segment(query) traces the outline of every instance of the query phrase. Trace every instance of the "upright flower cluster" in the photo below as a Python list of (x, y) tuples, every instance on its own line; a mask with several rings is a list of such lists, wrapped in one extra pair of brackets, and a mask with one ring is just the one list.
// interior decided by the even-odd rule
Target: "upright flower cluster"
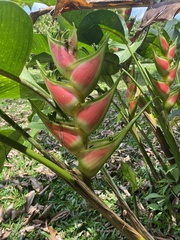
[[(136, 85), (128, 75), (127, 78), (127, 90), (126, 95), (128, 102), (129, 108), (128, 106), (128, 111), (131, 119), (132, 119), (134, 115), (137, 108), (140, 92), (137, 86)], [(132, 68), (130, 72), (131, 76), (135, 77), (134, 76), (134, 69)]]
[(176, 49), (176, 45), (175, 44), (169, 45), (167, 41), (164, 37), (160, 35), (159, 38), (160, 48), (162, 56), (158, 56), (155, 52), (154, 57), (155, 63), (157, 70), (161, 77), (161, 81), (158, 81), (152, 78), (152, 82), (158, 94), (162, 100), (163, 102), (164, 109), (168, 112), (169, 112), (177, 101), (178, 98), (180, 94), (180, 86), (177, 84), (173, 84), (175, 79), (178, 68), (178, 64), (173, 65), (173, 61)]
[(121, 135), (117, 135), (110, 139), (99, 140), (91, 142), (88, 137), (101, 123), (108, 109), (118, 83), (118, 80), (111, 89), (103, 95), (92, 101), (87, 101), (87, 97), (94, 89), (99, 78), (104, 57), (107, 40), (101, 45), (97, 51), (81, 59), (77, 59), (77, 39), (76, 30), (74, 29), (70, 35), (69, 39), (63, 43), (49, 37), (49, 44), (54, 62), (60, 73), (64, 79), (60, 81), (54, 81), (49, 79), (45, 71), (41, 69), (44, 80), (48, 89), (54, 100), (61, 110), (69, 117), (70, 121), (58, 121), (57, 119), (51, 120), (34, 106), (40, 117), (46, 126), (61, 144), (63, 146), (77, 157), (79, 165), (79, 169), (83, 176), (87, 178), (90, 178), (95, 175), (113, 152), (118, 147), (120, 139), (126, 134), (127, 129)]

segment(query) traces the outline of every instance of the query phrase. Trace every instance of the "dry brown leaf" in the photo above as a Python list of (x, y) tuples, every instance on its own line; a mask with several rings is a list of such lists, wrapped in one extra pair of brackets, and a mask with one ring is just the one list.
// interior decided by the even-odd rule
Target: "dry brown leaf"
[(4, 212), (3, 207), (0, 207), (0, 223), (2, 223), (4, 219)]
[(23, 210), (19, 210), (13, 209), (11, 213), (11, 220), (14, 220), (18, 218), (21, 214), (25, 213), (25, 212), (24, 208)]
[(154, 4), (151, 8), (147, 9), (147, 10), (144, 15), (141, 23), (140, 30), (141, 30), (153, 23), (157, 21), (168, 20), (172, 20), (177, 13), (180, 12), (180, 0), (165, 0), (165, 1), (158, 3)]
[(32, 191), (28, 193), (27, 193), (25, 197), (26, 197), (25, 207), (25, 211), (28, 212), (31, 205), (34, 199), (35, 195), (35, 191), (34, 190)]
[(8, 239), (8, 238), (10, 235), (12, 231), (11, 229), (6, 229), (4, 233), (3, 234), (1, 239), (3, 240)]
[(14, 203), (9, 204), (11, 205), (6, 209), (5, 216), (6, 214), (9, 218), (11, 215), (11, 213), (13, 209), (14, 205)]
[(40, 184), (36, 178), (32, 177), (30, 177), (30, 182), (31, 180), (32, 187), (36, 192), (40, 192), (43, 188), (42, 184)]
[(55, 9), (54, 16), (54, 20), (57, 16), (57, 15), (63, 12), (79, 9), (89, 9), (108, 8), (129, 7), (138, 6), (148, 6), (151, 0), (139, 0), (138, 2), (133, 0), (57, 0), (57, 3)]
[(53, 205), (52, 204), (48, 206), (44, 209), (43, 213), (39, 216), (39, 219), (44, 219), (44, 220), (49, 218), (50, 214), (50, 212), (52, 208)]
[(65, 210), (61, 211), (53, 216), (50, 221), (51, 222), (53, 222), (58, 221), (58, 220), (67, 218), (69, 216), (70, 212), (69, 210)]
[(173, 19), (175, 15), (179, 12), (180, 12), (180, 0), (166, 0), (164, 1), (159, 3), (155, 3), (154, 5), (149, 8), (148, 8), (143, 17), (140, 28), (138, 30), (135, 34), (134, 37), (131, 38), (132, 43), (133, 42), (137, 39), (144, 29), (157, 21), (168, 20), (169, 20)]
[(56, 236), (56, 232), (52, 226), (48, 226), (48, 229), (51, 236), (51, 240), (57, 240)]

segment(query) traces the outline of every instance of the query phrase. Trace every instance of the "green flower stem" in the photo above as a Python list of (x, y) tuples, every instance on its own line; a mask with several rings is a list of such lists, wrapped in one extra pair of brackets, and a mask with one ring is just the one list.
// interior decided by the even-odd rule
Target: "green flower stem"
[(34, 159), (41, 163), (50, 169), (54, 172), (60, 177), (65, 180), (65, 181), (71, 185), (74, 185), (75, 182), (73, 178), (68, 171), (65, 170), (60, 167), (48, 159), (44, 157), (30, 149), (6, 136), (2, 134), (0, 134), (0, 142), (1, 142), (21, 152), (29, 157)]
[[(165, 143), (167, 140), (167, 142), (175, 160), (179, 170), (180, 172), (180, 153), (176, 142), (174, 136), (172, 132), (169, 128), (166, 123), (166, 121), (156, 108), (151, 104), (151, 108), (152, 107), (155, 114), (159, 122), (164, 134), (165, 139)], [(136, 58), (134, 54), (132, 52), (128, 45), (127, 44), (128, 49), (130, 52), (133, 58), (139, 69), (144, 80), (147, 85), (151, 84), (148, 74), (146, 73), (139, 62)], [(149, 100), (147, 96), (148, 95), (143, 94), (145, 98), (146, 98), (148, 102)], [(140, 87), (140, 91), (143, 93), (142, 89)], [(128, 74), (127, 71), (126, 73)], [(132, 78), (131, 75), (130, 77)], [(139, 85), (138, 86), (139, 88)]]
[(114, 181), (109, 174), (105, 167), (102, 167), (101, 171), (102, 171), (105, 180), (111, 188), (117, 197), (119, 202), (123, 209), (127, 211), (127, 215), (130, 223), (141, 235), (145, 237), (145, 239), (153, 239), (152, 236), (151, 236), (140, 222), (134, 213), (129, 207), (125, 201), (124, 200), (119, 191), (119, 190), (116, 185)]
[(67, 166), (62, 162), (57, 159), (53, 156), (48, 153), (43, 147), (24, 130), (8, 116), (5, 112), (0, 109), (0, 116), (8, 123), (18, 132), (22, 135), (21, 136), (29, 142), (39, 151), (44, 155), (44, 157), (50, 160), (56, 164), (60, 167), (66, 170), (67, 168), (68, 170), (68, 166)]
[[(130, 130), (133, 135), (134, 139), (135, 139), (137, 144), (138, 144), (138, 147), (143, 155), (145, 162), (149, 167), (150, 168), (152, 173), (155, 180), (157, 181), (159, 180), (159, 176), (150, 159), (146, 151), (142, 142), (141, 141), (141, 140), (138, 135), (137, 131), (135, 127), (132, 127), (131, 130)], [(121, 111), (121, 114), (127, 124), (129, 123), (129, 122), (126, 116)], [(120, 110), (116, 103), (115, 104), (113, 100), (113, 103), (117, 108), (120, 112)], [(122, 98), (121, 100), (123, 101)]]

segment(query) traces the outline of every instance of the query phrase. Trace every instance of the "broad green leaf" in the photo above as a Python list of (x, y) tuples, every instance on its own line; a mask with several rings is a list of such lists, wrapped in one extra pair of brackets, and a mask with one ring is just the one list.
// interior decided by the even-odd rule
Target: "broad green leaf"
[(36, 65), (37, 65), (37, 61), (42, 64), (50, 63), (54, 63), (53, 62), (51, 55), (47, 53), (44, 52), (33, 56), (29, 62), (28, 61), (27, 67), (30, 68), (28, 67), (32, 67)]
[(98, 44), (103, 36), (103, 33), (99, 25), (100, 24), (108, 27), (118, 31), (124, 35), (124, 29), (121, 20), (118, 15), (111, 11), (107, 10), (97, 10), (99, 11), (94, 11), (85, 16), (79, 25), (78, 30), (77, 32), (79, 41), (80, 41), (84, 42), (88, 44), (94, 44), (92, 43)]
[(31, 53), (35, 54), (39, 54), (45, 52), (45, 53), (49, 53), (50, 54), (49, 44), (48, 43), (47, 36), (46, 36), (43, 34), (33, 34), (33, 41), (32, 46)]
[[(7, 78), (3, 76), (1, 76), (0, 81), (0, 99), (11, 98), (11, 99), (20, 98), (21, 98), (42, 99), (41, 94), (43, 97), (44, 98), (50, 98), (50, 95), (42, 88), (37, 84), (30, 74), (26, 68), (24, 68), (19, 78), (19, 82), (21, 82), (22, 84), (19, 83)], [(26, 85), (26, 86), (23, 85), (23, 82)]]
[(172, 40), (173, 41), (175, 41), (180, 34), (180, 30), (178, 29), (180, 29), (180, 25), (179, 20), (175, 19), (170, 20), (172, 21), (167, 21), (167, 22), (164, 28), (166, 32), (167, 32), (169, 36)]
[[(0, 172), (2, 171), (4, 164), (5, 161), (9, 152), (10, 152), (12, 148), (2, 143), (0, 138)], [(0, 133), (4, 135), (9, 137), (14, 140), (17, 141), (20, 139), (21, 135), (16, 131), (12, 129), (8, 128), (9, 129), (4, 129), (0, 130)]]
[(70, 24), (74, 23), (77, 29), (79, 25), (84, 18), (85, 16), (94, 11), (95, 10), (74, 10), (76, 11), (72, 11), (66, 12), (62, 14), (63, 18), (65, 18)]
[[(0, 69), (1, 69), (10, 73), (16, 76), (19, 76), (29, 56), (32, 44), (33, 29), (32, 22), (30, 18), (24, 10), (16, 4), (12, 2), (6, 1), (0, 1), (0, 58)], [(0, 75), (2, 71), (0, 70)], [(1, 82), (1, 76), (0, 79)]]
[[(24, 4), (28, 5), (31, 9), (32, 5), (36, 2), (33, 0), (12, 0), (15, 2), (21, 5)], [(38, 0), (38, 3), (42, 3), (48, 5), (48, 6), (55, 5), (56, 4), (56, 0)]]
[(123, 176), (125, 176), (130, 182), (132, 187), (132, 191), (133, 193), (137, 190), (138, 186), (136, 178), (136, 175), (134, 171), (127, 163), (123, 162), (122, 163), (122, 170)]

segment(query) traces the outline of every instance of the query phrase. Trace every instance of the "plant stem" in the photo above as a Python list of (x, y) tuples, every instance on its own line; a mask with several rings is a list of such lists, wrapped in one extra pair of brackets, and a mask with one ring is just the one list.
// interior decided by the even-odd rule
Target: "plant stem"
[(2, 134), (0, 134), (0, 141), (5, 144), (12, 147), (21, 152), (29, 157), (34, 159), (46, 166), (50, 169), (67, 182), (71, 185), (75, 184), (74, 183), (74, 179), (71, 176), (69, 172), (65, 170), (58, 166), (54, 163), (48, 159), (44, 157), (30, 149), (6, 136)]
[(48, 153), (43, 147), (24, 130), (8, 116), (4, 111), (0, 109), (0, 116), (8, 123), (18, 132), (20, 133), (22, 137), (32, 144), (38, 151), (42, 153), (44, 157), (50, 160), (56, 164), (60, 167), (66, 170), (67, 168), (68, 170), (68, 166), (66, 165), (62, 162), (57, 159), (53, 156)]
[(132, 240), (154, 240), (152, 236), (148, 233), (144, 232), (144, 234), (143, 235), (138, 232), (132, 227), (119, 217), (117, 214), (104, 204), (100, 198), (73, 172), (69, 173), (69, 171), (67, 171), (61, 168), (47, 159), (43, 157), (19, 143), (7, 137), (2, 134), (0, 134), (0, 141), (5, 144), (14, 148), (26, 155), (34, 159), (43, 164), (49, 168), (54, 172), (61, 178), (65, 180), (68, 184), (88, 202), (100, 213), (112, 224), (115, 228), (123, 233), (127, 239)]
[(127, 215), (131, 225), (143, 236), (146, 238), (144, 239), (153, 239), (152, 236), (151, 236), (140, 222), (134, 213), (129, 207), (125, 201), (122, 197), (119, 191), (119, 190), (114, 182), (114, 181), (109, 174), (107, 170), (106, 170), (104, 166), (101, 170), (103, 174), (105, 179), (109, 186), (110, 186), (117, 197), (123, 209), (125, 209), (127, 213)]

